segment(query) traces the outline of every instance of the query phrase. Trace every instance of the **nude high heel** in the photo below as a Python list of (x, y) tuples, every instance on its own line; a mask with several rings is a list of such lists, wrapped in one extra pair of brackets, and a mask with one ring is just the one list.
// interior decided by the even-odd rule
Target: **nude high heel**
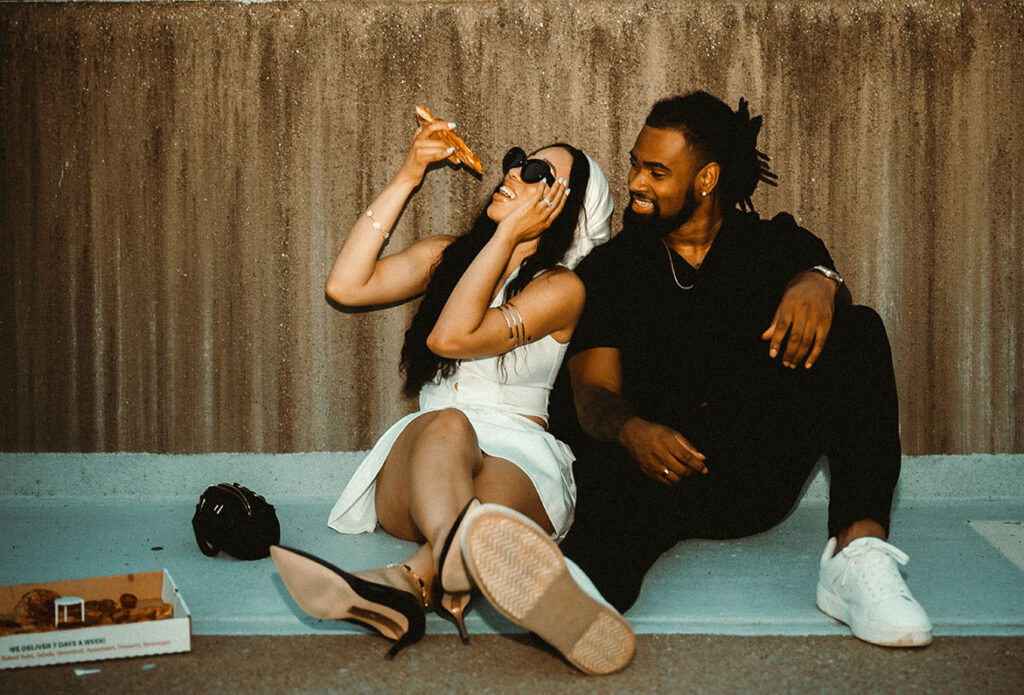
[(449, 618), (455, 623), (463, 644), (469, 644), (469, 635), (464, 621), (473, 595), (471, 591), (459, 593), (443, 593), (436, 599), (436, 610), (441, 617)]
[(463, 644), (469, 644), (469, 635), (464, 622), (472, 596), (472, 588), (468, 581), (468, 571), (465, 583), (454, 584), (453, 571), (448, 561), (452, 548), (461, 555), (461, 547), (458, 541), (463, 521), (470, 510), (480, 505), (480, 500), (474, 496), (465, 506), (455, 520), (442, 547), (438, 562), (438, 567), (433, 587), (435, 610), (443, 617), (452, 621), (456, 626)]
[(598, 675), (619, 672), (630, 663), (635, 649), (635, 636), (629, 623), (610, 605), (592, 596), (574, 579), (562, 553), (545, 531), (523, 514), (499, 505), (487, 504), (480, 507), (466, 519), (462, 538), (464, 559), (467, 570), (477, 588), (498, 611), (513, 622), (536, 634), (556, 649), (572, 664), (585, 673)]
[(303, 611), (313, 618), (324, 620), (345, 620), (369, 627), (395, 642), (386, 654), (386, 658), (393, 658), (402, 648), (420, 640), (425, 632), (425, 617), (423, 609), (412, 594), (393, 587), (364, 580), (304, 551), (281, 546), (270, 546), (270, 552), (281, 578), (292, 597)]

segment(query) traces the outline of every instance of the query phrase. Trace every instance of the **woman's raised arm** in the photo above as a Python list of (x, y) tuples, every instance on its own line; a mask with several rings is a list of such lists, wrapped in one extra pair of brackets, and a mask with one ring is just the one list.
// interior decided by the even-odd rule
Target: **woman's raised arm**
[[(532, 280), (520, 293), (499, 308), (489, 308), (491, 299), (518, 245), (536, 238), (561, 212), (566, 196), (565, 182), (560, 178), (551, 189), (542, 183), (530, 196), (524, 204), (503, 221), (460, 279), (445, 305), (427, 341), (428, 348), (441, 357), (461, 359), (498, 355), (552, 333), (558, 342), (568, 342), (581, 313), (585, 296), (584, 286), (577, 276), (567, 269), (553, 269)], [(543, 202), (545, 195), (552, 205)]]
[(344, 241), (325, 282), (325, 292), (332, 299), (345, 306), (368, 306), (406, 301), (424, 292), (429, 282), (432, 271), (444, 250), (454, 237), (447, 235), (433, 236), (415, 243), (398, 253), (382, 258), (378, 257), (410, 195), (422, 181), (429, 164), (444, 159), (452, 150), (429, 136), (435, 131), (450, 129), (453, 124), (435, 122), (417, 129), (410, 150), (401, 168), (367, 210), (361, 213)]

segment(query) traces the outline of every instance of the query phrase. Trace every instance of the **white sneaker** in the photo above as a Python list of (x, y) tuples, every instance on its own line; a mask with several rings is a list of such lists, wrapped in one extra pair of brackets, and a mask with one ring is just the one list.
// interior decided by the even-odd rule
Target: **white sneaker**
[(854, 635), (862, 640), (883, 646), (906, 647), (926, 646), (932, 642), (932, 624), (925, 611), (911, 594), (900, 572), (898, 565), (906, 565), (910, 559), (902, 551), (878, 538), (868, 537), (854, 540), (839, 553), (835, 553), (837, 538), (830, 538), (821, 558), (819, 582), (817, 588), (817, 606), (824, 613), (850, 626)]
[(461, 539), (464, 561), (475, 584), (494, 607), (513, 622), (536, 634), (562, 653), (569, 662), (586, 673), (596, 675), (616, 672), (628, 666), (635, 649), (635, 636), (628, 622), (613, 608), (599, 597), (588, 578), (580, 582), (572, 576), (583, 571), (570, 569), (558, 547), (541, 528), (527, 517), (509, 508), (493, 504), (483, 504), (467, 514)]

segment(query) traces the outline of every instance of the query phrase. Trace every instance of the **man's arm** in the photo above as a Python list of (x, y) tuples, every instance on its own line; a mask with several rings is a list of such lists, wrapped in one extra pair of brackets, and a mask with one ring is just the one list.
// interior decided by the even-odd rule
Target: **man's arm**
[(578, 419), (584, 432), (595, 440), (620, 443), (639, 464), (644, 475), (667, 485), (672, 485), (696, 472), (706, 473), (705, 456), (699, 452), (679, 433), (669, 428), (636, 416), (632, 405), (622, 394), (621, 352), (614, 348), (591, 348), (575, 355), (568, 361)]
[(782, 349), (784, 340), (785, 344), (782, 360), (784, 367), (795, 368), (802, 361), (805, 368), (810, 369), (819, 357), (825, 345), (836, 306), (852, 304), (852, 297), (844, 281), (829, 277), (815, 269), (807, 269), (795, 275), (788, 284), (770, 325), (760, 338), (770, 340), (769, 353), (772, 358), (776, 357)]
[(620, 432), (625, 423), (635, 415), (633, 407), (621, 394), (621, 356), (616, 348), (593, 348), (573, 356), (568, 362), (578, 420), (583, 431), (595, 440), (606, 442), (618, 442)]

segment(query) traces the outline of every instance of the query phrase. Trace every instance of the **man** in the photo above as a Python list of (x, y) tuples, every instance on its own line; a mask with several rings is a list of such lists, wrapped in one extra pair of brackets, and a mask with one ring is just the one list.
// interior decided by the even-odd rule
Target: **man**
[(907, 561), (903, 553), (886, 542), (892, 497), (900, 466), (897, 398), (888, 338), (879, 316), (870, 308), (855, 306), (823, 243), (785, 214), (763, 221), (752, 212), (750, 197), (759, 182), (774, 179), (756, 145), (761, 118), (751, 119), (742, 99), (737, 113), (708, 93), (698, 92), (655, 104), (630, 155), (629, 202), (621, 234), (592, 254), (578, 270), (587, 288), (586, 309), (571, 343), (568, 366), (581, 434), (553, 421), (556, 434), (570, 443), (577, 456), (578, 505), (575, 525), (562, 546), (618, 610), (625, 611), (636, 601), (645, 574), (661, 554), (685, 538), (734, 538), (761, 532), (779, 523), (794, 506), (817, 459), (824, 453), (830, 460), (829, 538), (821, 564), (817, 605), (869, 643), (920, 647), (931, 642), (931, 622), (905, 585), (896, 565)]

